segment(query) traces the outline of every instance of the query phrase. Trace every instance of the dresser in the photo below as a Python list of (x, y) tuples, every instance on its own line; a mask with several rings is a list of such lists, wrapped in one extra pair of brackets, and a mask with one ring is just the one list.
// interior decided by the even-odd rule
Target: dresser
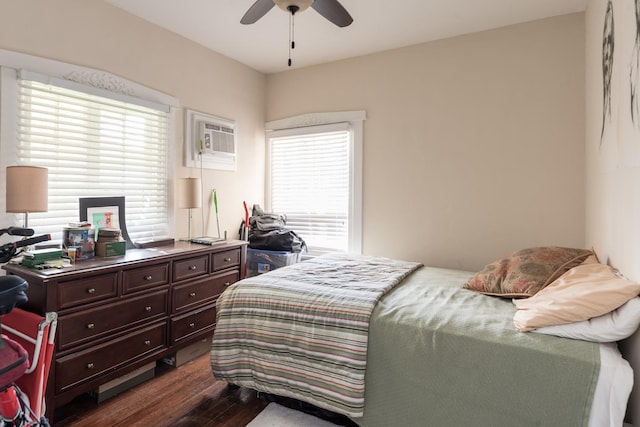
[(58, 312), (58, 325), (56, 337), (56, 351), (50, 374), (46, 397), (49, 409), (66, 404), (76, 396), (95, 389), (106, 382), (131, 372), (150, 362), (160, 359), (213, 333), (216, 315), (215, 306), (216, 299), (228, 286), (244, 277), (246, 261), (246, 241), (226, 241), (212, 246), (181, 242), (153, 248), (128, 250), (124, 256), (81, 260), (66, 269), (35, 270), (18, 265), (3, 265), (7, 273), (19, 275), (29, 282), (28, 295), (30, 300), (22, 308), (42, 315), (46, 312)]

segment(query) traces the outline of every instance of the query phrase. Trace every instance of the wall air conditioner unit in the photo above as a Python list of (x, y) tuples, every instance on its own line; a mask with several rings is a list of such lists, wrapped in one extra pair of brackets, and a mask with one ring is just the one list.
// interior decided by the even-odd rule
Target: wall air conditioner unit
[(186, 114), (185, 157), (185, 167), (201, 167), (210, 169), (231, 170), (236, 170), (236, 164), (237, 148), (235, 122), (224, 119), (187, 110)]
[(201, 121), (199, 123), (199, 131), (198, 135), (200, 144), (200, 154), (203, 154), (207, 156), (221, 156), (225, 158), (235, 158), (235, 133), (234, 129), (213, 123)]

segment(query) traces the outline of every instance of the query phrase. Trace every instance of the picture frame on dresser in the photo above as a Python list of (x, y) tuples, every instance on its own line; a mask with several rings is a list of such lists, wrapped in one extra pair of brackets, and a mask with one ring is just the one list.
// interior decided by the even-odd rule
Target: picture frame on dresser
[(126, 225), (125, 206), (125, 196), (115, 196), (113, 197), (99, 197), (79, 198), (79, 215), (80, 221), (87, 221), (95, 225), (98, 218), (110, 217), (111, 221), (110, 228), (119, 228), (123, 239), (127, 242), (126, 246), (128, 250), (136, 247), (134, 243), (129, 236)]

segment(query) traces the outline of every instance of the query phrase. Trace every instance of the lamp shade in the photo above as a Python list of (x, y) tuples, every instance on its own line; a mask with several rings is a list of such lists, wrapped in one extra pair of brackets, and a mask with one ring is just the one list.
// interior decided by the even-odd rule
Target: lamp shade
[(15, 213), (46, 212), (48, 209), (48, 168), (29, 166), (9, 166), (6, 170), (6, 212)]
[(179, 178), (178, 181), (177, 196), (179, 208), (199, 208), (202, 206), (201, 187), (201, 182), (199, 178)]

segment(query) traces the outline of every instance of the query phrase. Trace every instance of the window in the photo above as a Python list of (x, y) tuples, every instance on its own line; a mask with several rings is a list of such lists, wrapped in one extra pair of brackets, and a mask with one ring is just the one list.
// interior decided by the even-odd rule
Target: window
[[(360, 253), (361, 249), (361, 166), (362, 126), (363, 112), (353, 120), (309, 126), (275, 129), (269, 132), (267, 140), (267, 211), (286, 214), (288, 227), (297, 232), (306, 242), (312, 255), (335, 251)], [(295, 118), (267, 124), (267, 129), (280, 125), (295, 125)], [(321, 116), (320, 121), (336, 120), (342, 117)]]
[(126, 222), (130, 237), (134, 239), (169, 236), (168, 181), (168, 135), (169, 107), (120, 94), (81, 85), (76, 83), (22, 71), (18, 82), (16, 163), (47, 167), (49, 171), (49, 210), (45, 213), (31, 214), (29, 225), (40, 233), (50, 233), (54, 240), (60, 239), (62, 227), (68, 223), (78, 221), (78, 198), (83, 197), (126, 196)]

